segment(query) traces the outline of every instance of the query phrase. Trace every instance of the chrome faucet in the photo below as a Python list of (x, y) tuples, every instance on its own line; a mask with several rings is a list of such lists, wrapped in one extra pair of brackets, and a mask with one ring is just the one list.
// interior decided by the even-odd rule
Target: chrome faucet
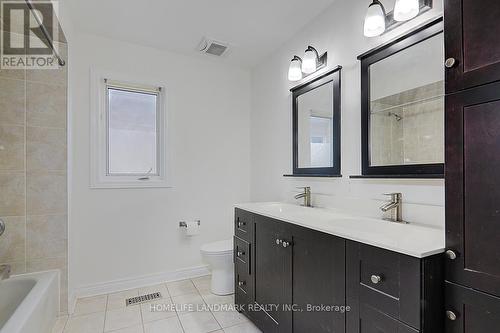
[(392, 222), (405, 223), (402, 218), (402, 194), (400, 193), (387, 193), (383, 195), (391, 196), (391, 202), (387, 203), (380, 207), (380, 209), (384, 212), (391, 211), (391, 217), (389, 218), (384, 218)]
[(298, 187), (299, 189), (303, 189), (303, 192), (299, 194), (295, 195), (295, 197), (293, 198), (298, 199), (302, 198), (304, 199), (303, 206), (308, 207), (312, 207), (311, 202), (311, 188), (309, 187)]
[(8, 265), (0, 265), (0, 281), (7, 279), (10, 277), (11, 269), (12, 268)]

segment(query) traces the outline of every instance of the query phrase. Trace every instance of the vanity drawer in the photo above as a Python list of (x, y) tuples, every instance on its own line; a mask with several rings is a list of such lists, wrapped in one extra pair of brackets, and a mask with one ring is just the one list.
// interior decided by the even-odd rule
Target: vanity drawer
[(365, 304), (380, 312), (419, 330), (421, 310), (420, 304), (421, 294), (421, 275), (420, 260), (415, 258), (379, 248), (359, 243), (350, 243), (348, 250), (348, 259), (351, 267), (355, 267), (349, 279), (354, 279), (355, 286), (359, 304)]
[(250, 244), (247, 242), (237, 237), (234, 237), (234, 261), (236, 265), (239, 265), (243, 267), (246, 267), (248, 274), (251, 274), (250, 256), (251, 256), (250, 248)]
[(249, 212), (236, 208), (235, 211), (234, 225), (235, 227), (235, 235), (244, 240), (248, 242), (252, 242), (253, 228), (253, 214)]
[(237, 304), (242, 305), (246, 308), (249, 304), (253, 304), (254, 300), (254, 280), (252, 275), (250, 275), (246, 266), (237, 262), (235, 265), (235, 295)]
[(413, 328), (408, 326), (397, 320), (381, 312), (370, 306), (363, 304), (360, 309), (360, 326), (359, 333), (419, 333), (419, 331)]

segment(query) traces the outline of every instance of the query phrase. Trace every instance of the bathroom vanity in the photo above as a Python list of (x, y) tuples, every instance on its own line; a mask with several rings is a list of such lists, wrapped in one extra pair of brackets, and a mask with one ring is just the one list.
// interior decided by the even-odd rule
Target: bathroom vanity
[(241, 311), (265, 333), (316, 332), (395, 332), (443, 332), (443, 265), (440, 253), (444, 250), (444, 230), (415, 224), (402, 224), (355, 216), (329, 209), (309, 208), (279, 203), (254, 203), (238, 205), (235, 210), (234, 260), (235, 264), (235, 301)]

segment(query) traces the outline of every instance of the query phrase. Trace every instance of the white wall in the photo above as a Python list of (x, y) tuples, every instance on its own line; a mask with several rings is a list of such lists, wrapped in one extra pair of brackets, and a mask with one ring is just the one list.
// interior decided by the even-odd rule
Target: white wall
[[(250, 75), (248, 71), (223, 65), (212, 59), (192, 58), (116, 41), (83, 34), (74, 34), (70, 45), (72, 54), (71, 65), (72, 74), (70, 79), (72, 182), (71, 190), (69, 238), (70, 254), (70, 293), (87, 294), (110, 286), (105, 283), (154, 275), (167, 276), (177, 270), (203, 265), (199, 247), (206, 242), (230, 238), (233, 232), (232, 221), (233, 203), (249, 201), (250, 145), (249, 128), (250, 106)], [(131, 75), (131, 79), (166, 82), (167, 110), (171, 124), (171, 164), (174, 188), (152, 189), (89, 189), (89, 150), (90, 66)], [(201, 235), (187, 240), (182, 234), (178, 221), (200, 218), (202, 225)]]
[[(312, 186), (313, 200), (316, 205), (343, 207), (371, 216), (380, 216), (379, 206), (385, 198), (380, 194), (387, 192), (402, 192), (404, 202), (404, 217), (413, 222), (421, 222), (439, 225), (444, 224), (444, 180), (371, 180), (349, 179), (349, 175), (357, 175), (361, 174), (360, 131), (361, 112), (360, 91), (360, 64), (356, 57), (360, 54), (402, 33), (410, 28), (439, 15), (442, 11), (442, 1), (435, 1), (435, 8), (409, 23), (378, 38), (368, 39), (363, 36), (363, 21), (369, 1), (338, 0), (291, 40), (283, 45), (252, 72), (251, 158), (252, 162), (251, 183), (251, 197), (253, 201), (292, 201), (292, 195), (297, 192), (296, 186), (307, 185)], [(291, 131), (291, 96), (289, 89), (295, 84), (287, 81), (287, 71), (290, 60), (295, 54), (302, 56), (308, 45), (313, 45), (321, 53), (328, 50), (328, 69), (342, 64), (342, 170), (343, 178), (321, 179), (306, 178), (296, 179), (281, 177), (291, 172), (292, 164)]]

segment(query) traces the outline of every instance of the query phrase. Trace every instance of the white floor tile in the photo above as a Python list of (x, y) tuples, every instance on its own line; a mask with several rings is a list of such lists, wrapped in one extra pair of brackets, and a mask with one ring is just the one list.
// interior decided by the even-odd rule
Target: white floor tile
[(213, 314), (216, 319), (223, 329), (224, 328), (229, 327), (248, 322), (248, 320), (245, 316), (241, 314), (236, 311), (214, 311)]
[(104, 328), (104, 324), (105, 312), (97, 313), (87, 315), (72, 317), (69, 318), (64, 330), (65, 333), (102, 333)]
[(144, 324), (144, 329), (145, 333), (182, 333), (184, 332), (177, 316), (171, 318), (160, 320)]
[(183, 280), (179, 281), (171, 282), (167, 283), (167, 287), (171, 297), (187, 294), (197, 293), (198, 292), (191, 280)]
[(227, 328), (223, 329), (225, 333), (262, 333), (254, 324), (249, 321), (247, 323), (234, 326)]
[(143, 321), (144, 323), (162, 319), (170, 318), (171, 317), (176, 316), (176, 312), (173, 304), (170, 298), (166, 298), (161, 300), (142, 304), (140, 305), (142, 314)]
[(106, 311), (107, 295), (96, 296), (83, 298), (77, 300), (74, 313), (73, 314), (74, 316)]
[(234, 304), (234, 295), (220, 296), (213, 294), (210, 292), (206, 292), (201, 294), (204, 300), (207, 304)]
[(108, 333), (144, 333), (143, 326), (141, 325), (143, 324), (139, 325), (122, 329), (119, 329)]
[(170, 297), (166, 284), (160, 284), (156, 285), (139, 288), (139, 295), (143, 295), (152, 293), (156, 292), (160, 292), (163, 298), (168, 298)]
[(124, 308), (112, 310), (106, 312), (105, 329), (106, 332), (115, 330), (134, 326), (142, 324), (140, 308), (137, 304), (136, 306), (131, 306)]
[(209, 292), (211, 288), (211, 277), (210, 275), (206, 275), (208, 276), (204, 276), (191, 279), (193, 283), (200, 293)]
[(185, 333), (205, 333), (220, 330), (221, 327), (210, 312), (192, 312), (180, 315), (179, 318)]
[(57, 318), (52, 330), (52, 333), (62, 333), (67, 322), (68, 318), (67, 314), (66, 316), (62, 316)]
[(107, 310), (117, 309), (121, 308), (125, 308), (126, 306), (125, 300), (128, 298), (138, 296), (138, 289), (131, 289), (133, 290), (128, 290), (116, 293), (113, 293), (108, 295), (107, 306)]
[(173, 302), (176, 306), (176, 310), (179, 314), (188, 312), (199, 311), (209, 311), (203, 299), (200, 294), (197, 293), (193, 294), (189, 294), (172, 297)]

